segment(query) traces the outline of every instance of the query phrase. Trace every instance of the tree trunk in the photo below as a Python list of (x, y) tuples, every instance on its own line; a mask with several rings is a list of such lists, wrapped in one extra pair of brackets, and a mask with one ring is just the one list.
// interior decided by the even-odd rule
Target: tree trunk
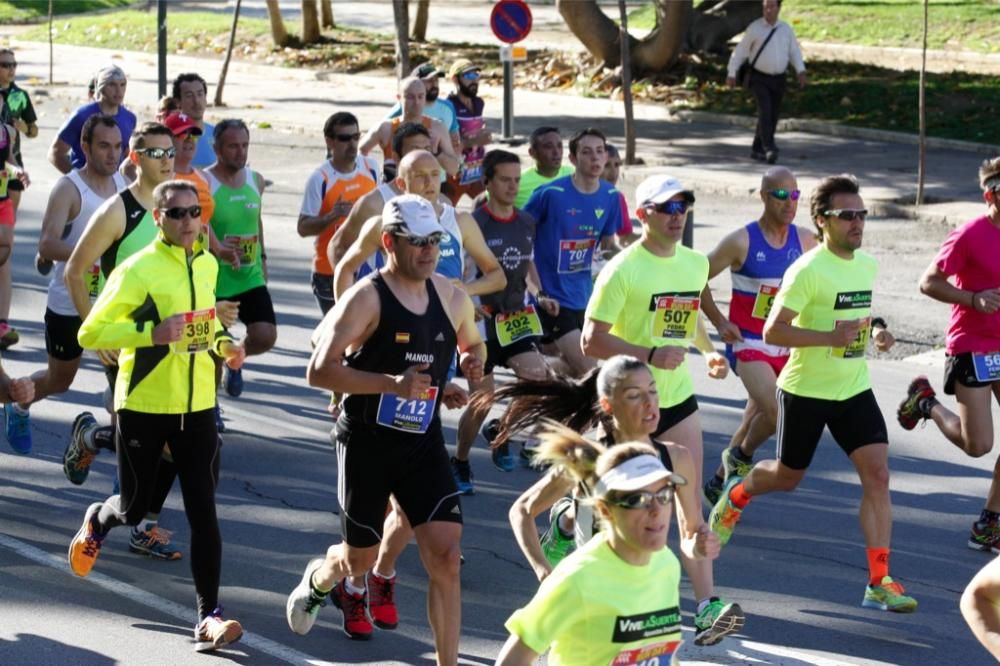
[(632, 81), (630, 59), (630, 46), (628, 36), (628, 22), (626, 0), (618, 0), (620, 16), (620, 35), (622, 74), (622, 85), (624, 109), (624, 125), (625, 149), (624, 164), (629, 165), (635, 164), (635, 137), (632, 94), (631, 87)]
[(716, 0), (712, 2), (706, 0), (699, 5), (692, 17), (685, 41), (685, 49), (689, 51), (728, 53), (729, 49), (728, 43), (731, 38), (744, 31), (747, 26), (762, 15), (761, 3), (732, 0)]
[(220, 73), (213, 102), (214, 106), (219, 107), (224, 106), (223, 99), (223, 91), (233, 49), (235, 44), (235, 40), (242, 0), (236, 0), (229, 39), (225, 56)]
[(925, 83), (928, 33), (929, 0), (923, 0), (923, 34), (921, 66), (919, 80), (918, 114), (919, 118), (918, 175), (917, 191), (914, 203), (918, 206), (923, 205), (924, 197), (924, 189), (926, 173), (926, 130)]
[(301, 0), (302, 24), (302, 44), (313, 44), (319, 41), (321, 35), (318, 11), (316, 0)]
[(418, 42), (425, 42), (428, 22), (429, 8), (430, 0), (418, 0), (417, 13), (414, 22), (411, 34), (411, 40)]
[(321, 26), (327, 28), (336, 28), (334, 16), (332, 7), (331, 0), (319, 0), (321, 12)]
[(266, 0), (266, 4), (271, 28), (272, 41), (276, 47), (286, 47), (289, 43), (289, 36), (285, 28), (278, 4), (278, 0)]
[(409, 42), (408, 37), (409, 25), (408, 0), (393, 0), (393, 7), (395, 30), (395, 51), (397, 79), (401, 80), (410, 73)]

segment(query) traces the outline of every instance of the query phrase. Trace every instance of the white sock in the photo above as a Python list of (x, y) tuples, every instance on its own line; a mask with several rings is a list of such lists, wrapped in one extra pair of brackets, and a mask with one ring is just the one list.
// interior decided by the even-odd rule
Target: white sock
[(22, 408), (18, 403), (14, 402), (12, 405), (15, 412), (21, 415), (29, 415), (30, 413), (29, 408)]
[(396, 575), (395, 569), (390, 575), (383, 575), (374, 569), (372, 571), (372, 575), (380, 579), (384, 580), (388, 580), (393, 579)]
[(360, 595), (365, 593), (365, 588), (358, 588), (351, 584), (349, 578), (345, 578), (344, 581), (345, 590), (349, 593), (353, 595)]

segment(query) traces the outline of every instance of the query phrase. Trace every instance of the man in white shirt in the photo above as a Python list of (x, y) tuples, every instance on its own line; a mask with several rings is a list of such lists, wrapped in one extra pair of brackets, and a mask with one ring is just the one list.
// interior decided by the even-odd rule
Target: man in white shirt
[(751, 66), (749, 86), (757, 104), (758, 120), (751, 155), (753, 159), (774, 164), (778, 158), (778, 151), (774, 138), (781, 103), (785, 88), (786, 73), (789, 63), (795, 68), (800, 88), (806, 85), (805, 67), (800, 48), (792, 28), (787, 22), (777, 20), (782, 0), (762, 0), (763, 16), (748, 26), (741, 40), (733, 52), (728, 64), (727, 85), (731, 87), (735, 86), (737, 73), (743, 63), (748, 62)]

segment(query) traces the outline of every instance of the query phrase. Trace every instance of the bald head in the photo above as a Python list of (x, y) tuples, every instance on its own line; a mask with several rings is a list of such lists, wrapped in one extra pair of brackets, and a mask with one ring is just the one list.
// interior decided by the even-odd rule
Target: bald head
[(761, 191), (766, 192), (773, 189), (778, 189), (790, 183), (794, 185), (796, 181), (794, 174), (788, 168), (781, 166), (770, 167), (763, 175), (761, 183)]
[(438, 165), (437, 159), (433, 154), (426, 150), (418, 149), (407, 153), (402, 159), (399, 164), (398, 171), (399, 176), (403, 177), (413, 169), (418, 166), (425, 166), (431, 164)]
[(419, 78), (413, 77), (408, 77), (401, 80), (399, 84), (399, 91), (402, 95), (408, 92), (425, 92), (425, 85)]

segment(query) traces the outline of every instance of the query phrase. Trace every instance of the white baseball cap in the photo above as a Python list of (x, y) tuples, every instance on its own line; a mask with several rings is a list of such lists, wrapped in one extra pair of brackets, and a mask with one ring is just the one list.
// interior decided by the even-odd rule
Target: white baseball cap
[(661, 480), (667, 480), (676, 485), (686, 485), (686, 479), (667, 470), (659, 458), (653, 455), (643, 454), (629, 459), (601, 475), (596, 486), (596, 495), (601, 496), (610, 491), (635, 491)]
[(432, 204), (422, 197), (414, 194), (403, 194), (386, 201), (382, 213), (382, 223), (383, 229), (391, 225), (401, 226), (410, 237), (425, 237), (435, 233), (445, 234), (445, 230), (439, 221), (438, 216)]
[(683, 194), (688, 203), (692, 203), (696, 200), (693, 191), (683, 186), (679, 180), (666, 174), (648, 176), (636, 189), (636, 207), (641, 208), (649, 204), (658, 204), (666, 201), (678, 194)]

